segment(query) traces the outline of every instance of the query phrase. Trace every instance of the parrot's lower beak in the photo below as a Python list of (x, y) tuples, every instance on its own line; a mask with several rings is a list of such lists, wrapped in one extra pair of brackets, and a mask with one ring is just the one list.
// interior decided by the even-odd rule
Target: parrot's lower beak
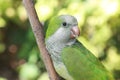
[(80, 31), (78, 26), (75, 26), (71, 28), (71, 34), (70, 36), (73, 40), (73, 38), (77, 38), (80, 34)]

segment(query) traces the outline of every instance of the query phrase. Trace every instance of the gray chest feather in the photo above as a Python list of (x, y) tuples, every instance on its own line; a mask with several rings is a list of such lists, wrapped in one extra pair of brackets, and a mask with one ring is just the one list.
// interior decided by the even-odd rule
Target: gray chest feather
[[(46, 41), (46, 47), (50, 54), (51, 57), (52, 58), (53, 64), (54, 65), (56, 71), (61, 77), (65, 78), (66, 80), (73, 80), (73, 78), (69, 74), (66, 67), (64, 64), (61, 57), (61, 53), (64, 47), (65, 48), (66, 46), (69, 46), (71, 44), (71, 42), (67, 44), (62, 44), (58, 42), (57, 43), (54, 43), (54, 41), (51, 40), (51, 41), (48, 40), (48, 41)], [(51, 41), (52, 41), (52, 42)]]

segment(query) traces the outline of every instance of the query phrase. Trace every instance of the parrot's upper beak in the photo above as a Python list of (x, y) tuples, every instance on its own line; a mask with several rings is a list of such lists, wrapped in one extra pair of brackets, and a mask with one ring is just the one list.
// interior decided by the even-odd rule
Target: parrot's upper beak
[(75, 26), (71, 28), (71, 33), (70, 37), (71, 39), (76, 38), (80, 35), (80, 31), (78, 26)]

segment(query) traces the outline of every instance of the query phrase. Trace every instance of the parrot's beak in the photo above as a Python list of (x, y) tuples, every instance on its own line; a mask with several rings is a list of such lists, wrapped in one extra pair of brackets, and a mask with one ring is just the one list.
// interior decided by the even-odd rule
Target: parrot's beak
[(76, 38), (80, 35), (80, 31), (78, 26), (75, 26), (71, 28), (71, 33), (70, 37), (71, 39)]

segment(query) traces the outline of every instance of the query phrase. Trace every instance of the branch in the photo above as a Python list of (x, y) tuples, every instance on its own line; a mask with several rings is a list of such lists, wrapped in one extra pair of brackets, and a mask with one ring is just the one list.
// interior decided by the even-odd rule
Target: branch
[(45, 46), (45, 41), (44, 43), (45, 40), (43, 34), (43, 27), (41, 23), (40, 23), (36, 12), (34, 6), (33, 2), (32, 1), (34, 0), (23, 0), (23, 3), (26, 9), (29, 20), (32, 26), (31, 26), (36, 39), (39, 49), (41, 53), (42, 58), (45, 65), (50, 78), (50, 80), (59, 80), (59, 78), (56, 72), (55, 71), (55, 70), (52, 63), (51, 59)]

